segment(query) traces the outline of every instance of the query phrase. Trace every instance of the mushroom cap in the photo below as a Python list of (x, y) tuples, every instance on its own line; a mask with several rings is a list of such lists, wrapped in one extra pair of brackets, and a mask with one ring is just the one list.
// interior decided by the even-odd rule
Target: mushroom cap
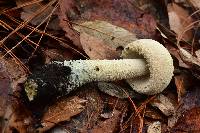
[(139, 39), (127, 45), (122, 53), (122, 57), (125, 58), (130, 58), (137, 59), (137, 58), (141, 59), (141, 58), (145, 59), (147, 66), (149, 70), (149, 75), (147, 75), (140, 77), (131, 79), (127, 79), (127, 81), (134, 90), (140, 93), (150, 95), (156, 94), (161, 92), (167, 87), (170, 82), (172, 78), (174, 69), (172, 57), (166, 48), (158, 42), (154, 40), (150, 39)]

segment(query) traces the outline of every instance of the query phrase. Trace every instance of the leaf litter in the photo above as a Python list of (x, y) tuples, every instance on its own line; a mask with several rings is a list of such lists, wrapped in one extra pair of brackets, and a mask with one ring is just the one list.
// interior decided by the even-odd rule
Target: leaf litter
[[(1, 129), (5, 132), (11, 132), (15, 131), (20, 133), (27, 132), (34, 132), (38, 130), (42, 132), (50, 131), (55, 132), (121, 132), (143, 131), (152, 132), (199, 132), (199, 82), (200, 77), (199, 60), (199, 48), (198, 13), (199, 7), (195, 0), (167, 2), (163, 1), (156, 4), (151, 1), (144, 0), (139, 3), (131, 1), (114, 0), (82, 0), (78, 1), (72, 0), (50, 1), (35, 0), (31, 1), (21, 0), (10, 2), (0, 1), (1, 6), (0, 29), (1, 34), (0, 63), (0, 105)], [(125, 81), (116, 81), (116, 83), (96, 83), (85, 86), (81, 89), (74, 92), (65, 98), (57, 98), (49, 105), (42, 106), (29, 103), (23, 95), (23, 89), (20, 85), (26, 78), (29, 72), (44, 64), (54, 60), (58, 60), (83, 59), (87, 58), (94, 59), (119, 59), (121, 51), (126, 44), (138, 38), (149, 38), (156, 39), (163, 43), (173, 56), (175, 68), (174, 79), (165, 91), (161, 94), (152, 98), (143, 95), (133, 94), (138, 96), (132, 97), (128, 89), (131, 89)], [(101, 93), (97, 88), (113, 89), (113, 92)], [(161, 6), (166, 8), (157, 10), (157, 6)], [(46, 23), (41, 24), (44, 19)], [(167, 17), (162, 18), (161, 14)], [(40, 107), (42, 111), (37, 111)], [(140, 9), (148, 10), (147, 12)], [(28, 35), (31, 30), (32, 34)], [(55, 9), (55, 13), (51, 11)], [(28, 59), (32, 56), (31, 60)]]

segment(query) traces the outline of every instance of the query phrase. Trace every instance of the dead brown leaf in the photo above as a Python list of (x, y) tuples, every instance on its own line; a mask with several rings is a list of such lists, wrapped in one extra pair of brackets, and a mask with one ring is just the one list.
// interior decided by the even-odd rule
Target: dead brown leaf
[[(33, 25), (38, 25), (50, 14), (54, 7), (53, 6), (49, 6), (46, 10), (38, 15), (35, 14), (36, 11), (41, 10), (44, 6), (45, 4), (41, 2), (36, 2), (36, 0), (30, 0), (32, 1), (24, 0), (16, 0), (16, 3), (18, 7), (25, 5), (27, 6), (22, 7), (23, 11), (21, 13), (21, 19), (25, 21), (27, 21), (30, 16), (36, 16), (29, 22)], [(60, 30), (61, 29), (57, 23), (59, 22), (58, 17), (55, 17), (55, 14), (54, 17), (50, 17), (52, 18), (48, 24), (47, 28), (48, 27), (50, 29), (56, 30)]]
[(181, 57), (184, 62), (197, 65), (200, 66), (200, 60), (199, 60), (189, 52), (186, 50), (182, 48), (179, 48), (179, 52)]
[(180, 98), (186, 93), (185, 82), (182, 80), (184, 80), (182, 76), (178, 75), (179, 76), (174, 76), (176, 86), (177, 90), (178, 97), (178, 101), (180, 101)]
[(161, 133), (161, 123), (158, 121), (152, 123), (148, 126), (147, 133)]
[(72, 9), (75, 7), (74, 0), (59, 0), (60, 11), (58, 13), (58, 17), (60, 21), (60, 26), (65, 32), (65, 36), (71, 40), (73, 41), (74, 45), (78, 47), (80, 49), (82, 49), (82, 47), (80, 43), (80, 39), (78, 34), (74, 29), (73, 31), (72, 25), (68, 22), (66, 21), (69, 20), (68, 17), (67, 13), (68, 14), (74, 11)]
[(70, 98), (66, 98), (66, 97), (59, 100), (51, 106), (48, 109), (45, 113), (41, 121), (43, 128), (40, 128), (39, 131), (42, 132), (46, 131), (54, 126), (60, 122), (65, 121), (71, 120), (70, 119), (70, 118), (78, 114), (84, 110), (84, 106), (82, 104), (86, 102), (87, 101), (76, 96)]
[(197, 108), (192, 108), (183, 114), (181, 118), (180, 117), (178, 121), (171, 131), (173, 133), (186, 133), (184, 132), (199, 133), (200, 131), (200, 107), (195, 107)]
[(95, 126), (99, 119), (99, 117), (103, 110), (104, 106), (104, 102), (100, 96), (100, 95), (97, 89), (94, 89), (97, 87), (93, 85), (87, 85), (89, 86), (85, 86), (82, 88), (82, 92), (81, 90), (76, 93), (78, 96), (82, 98), (87, 100), (86, 107), (85, 105), (85, 110), (82, 111), (80, 115), (75, 118), (71, 119), (73, 120), (69, 122), (71, 123), (66, 124), (66, 129), (70, 131), (74, 131), (72, 130), (76, 129), (76, 132), (86, 132), (91, 129)]
[(137, 38), (150, 38), (154, 36), (155, 34), (156, 22), (153, 16), (137, 8), (134, 4), (129, 1), (119, 0), (100, 0), (102, 1), (96, 0), (81, 0), (76, 2), (78, 13), (75, 12), (71, 12), (70, 14), (72, 18), (78, 18), (73, 20), (87, 20), (91, 21), (98, 20), (105, 21), (117, 26), (122, 27), (128, 30), (133, 33), (136, 33)]
[(144, 12), (140, 10), (135, 6), (130, 3), (130, 2), (122, 0), (114, 0), (116, 1), (110, 0), (82, 0), (78, 1), (70, 0), (61, 0), (59, 4), (60, 4), (60, 11), (58, 14), (60, 21), (60, 25), (62, 28), (66, 33), (66, 37), (67, 37), (72, 40), (75, 45), (79, 48), (81, 49), (80, 40), (79, 35), (71, 28), (71, 24), (70, 21), (76, 22), (79, 21), (90, 21), (99, 20), (108, 22), (117, 26), (122, 27), (137, 35), (138, 38), (151, 38), (155, 36), (156, 23), (155, 19), (151, 15)]
[(2, 56), (1, 58), (2, 54), (0, 54), (1, 62), (2, 63), (3, 63), (5, 67), (9, 77), (10, 77), (11, 81), (11, 88), (14, 90), (12, 90), (13, 92), (16, 91), (16, 86), (17, 88), (18, 83), (22, 83), (26, 78), (27, 74), (23, 68), (18, 65), (16, 65), (16, 62), (14, 58), (2, 58)]
[[(181, 125), (187, 125), (187, 121), (189, 121), (189, 119), (187, 118), (186, 117), (188, 117), (187, 115), (190, 115), (191, 109), (195, 108), (199, 108), (200, 106), (200, 89), (197, 87), (193, 89), (187, 93), (186, 94), (180, 101), (179, 105), (176, 109), (175, 114), (174, 112), (173, 116), (168, 118), (168, 126), (171, 127), (175, 127), (173, 128), (172, 129), (172, 131), (176, 132), (176, 127), (181, 131), (180, 129)], [(191, 121), (192, 121), (196, 118), (193, 118), (197, 116), (197, 118), (199, 117), (198, 114), (192, 113), (194, 116), (191, 115)], [(187, 133), (187, 129), (185, 128), (191, 127), (189, 126), (187, 127), (183, 127), (183, 128)], [(177, 120), (178, 122), (180, 118), (180, 121), (184, 122), (183, 124), (180, 122), (177, 123)], [(186, 123), (183, 121), (186, 120)], [(187, 116), (185, 117), (184, 118), (184, 115)], [(193, 129), (192, 125), (191, 128)], [(180, 123), (180, 127), (179, 125)], [(195, 123), (194, 124), (195, 126)], [(175, 131), (174, 129), (175, 128)]]
[(87, 55), (92, 59), (115, 59), (119, 58), (119, 53), (114, 48), (110, 47), (107, 45), (101, 40), (90, 35), (87, 35), (89, 34), (83, 32), (83, 33), (80, 34), (80, 40), (83, 48)]
[(186, 68), (190, 68), (191, 67), (190, 64), (185, 63), (181, 57), (179, 53), (179, 49), (174, 47), (167, 43), (166, 45), (165, 45), (168, 50), (170, 53), (171, 54), (175, 57), (176, 57), (176, 58), (178, 61), (178, 66)]
[(45, 57), (45, 64), (51, 63), (50, 62), (55, 60), (60, 61), (68, 60), (72, 60), (74, 57), (71, 51), (67, 49), (63, 50), (55, 49), (47, 49), (44, 51)]
[(188, 0), (193, 6), (199, 9), (200, 9), (200, 5), (199, 0)]
[(176, 88), (177, 88), (178, 99), (178, 103), (180, 101), (182, 97), (186, 94), (186, 92), (193, 84), (191, 75), (188, 74), (190, 73), (183, 72), (179, 75), (176, 75), (174, 76)]
[(148, 107), (148, 105), (145, 111), (145, 115), (144, 113), (145, 117), (150, 118), (156, 120), (162, 120), (163, 119), (163, 115), (159, 112), (154, 109), (153, 107)]
[[(29, 130), (29, 127), (32, 121), (31, 114), (17, 98), (17, 101), (14, 97), (10, 96), (18, 89), (17, 87), (18, 83), (24, 80), (26, 76), (26, 73), (20, 66), (16, 65), (15, 60), (11, 58), (1, 58), (0, 61), (0, 116), (4, 115), (3, 118), (3, 119), (7, 119), (7, 121), (4, 121), (3, 124), (3, 131), (8, 132), (12, 131), (14, 129), (23, 133), (24, 131), (24, 133)], [(2, 54), (3, 53), (0, 53), (0, 58)], [(27, 123), (23, 122), (27, 120)]]
[(3, 132), (7, 133), (11, 133), (15, 131), (19, 132), (20, 133), (34, 132), (33, 122), (34, 122), (32, 114), (27, 108), (27, 107), (23, 105), (21, 99), (17, 99), (13, 97), (12, 101), (12, 105), (8, 105), (4, 118), (8, 120), (4, 123)]
[[(169, 5), (168, 3), (167, 10), (168, 8), (168, 13), (170, 29), (174, 31), (177, 35), (178, 36), (180, 36), (184, 30), (187, 30), (184, 28), (193, 22), (193, 20), (189, 15), (188, 10), (185, 9), (178, 5), (174, 3), (170, 3)], [(193, 30), (189, 30), (184, 34), (183, 39), (183, 40), (187, 41), (191, 40), (193, 36), (192, 31)]]
[(7, 72), (3, 62), (1, 60), (0, 62), (0, 117), (3, 117), (8, 104), (7, 101), (8, 103), (9, 95), (8, 95), (11, 91), (11, 80), (9, 76), (8, 77), (8, 72)]
[(153, 107), (157, 107), (160, 111), (162, 111), (163, 114), (167, 116), (172, 115), (175, 111), (175, 107), (169, 98), (167, 97), (162, 94), (158, 95), (151, 103), (151, 104)]
[(112, 113), (112, 117), (108, 119), (104, 120), (106, 121), (101, 122), (91, 130), (91, 133), (111, 133), (115, 132), (118, 126), (119, 122), (120, 119), (119, 119), (121, 112), (122, 111), (114, 110)]
[(93, 21), (86, 21), (78, 23), (76, 24), (78, 25), (73, 25), (73, 28), (80, 32), (80, 35), (83, 31), (84, 32), (92, 36), (102, 40), (106, 45), (112, 48), (118, 49), (119, 48), (123, 49), (127, 44), (132, 42), (133, 41), (137, 40), (136, 34), (129, 31), (123, 28), (112, 24), (105, 21), (102, 21), (97, 20)]
[[(0, 116), (3, 116), (4, 113), (6, 113), (6, 111), (11, 102), (10, 102), (12, 97), (10, 96), (15, 90), (16, 92), (16, 87), (18, 83), (25, 79), (26, 75), (25, 71), (20, 67), (21, 66), (16, 65), (15, 60), (10, 58), (1, 58), (0, 61)], [(2, 54), (0, 52), (0, 58)]]

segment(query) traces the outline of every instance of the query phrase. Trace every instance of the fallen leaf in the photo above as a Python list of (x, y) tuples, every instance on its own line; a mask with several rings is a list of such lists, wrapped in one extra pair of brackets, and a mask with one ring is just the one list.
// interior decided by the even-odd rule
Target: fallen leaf
[(191, 54), (187, 51), (182, 48), (179, 48), (180, 52), (179, 52), (181, 57), (183, 61), (191, 66), (191, 69), (189, 70), (191, 70), (193, 75), (197, 78), (200, 79), (200, 60), (196, 57)]
[(180, 54), (181, 57), (183, 61), (188, 63), (195, 64), (199, 66), (200, 66), (200, 61), (194, 56), (184, 49), (183, 48), (179, 48)]
[(183, 117), (180, 117), (175, 125), (171, 130), (170, 132), (173, 133), (186, 133), (184, 132), (199, 133), (200, 131), (200, 107), (195, 107), (197, 108), (192, 108), (185, 112), (182, 116)]
[(14, 132), (15, 131), (21, 133), (34, 132), (35, 130), (33, 126), (34, 120), (32, 115), (32, 111), (31, 113), (23, 103), (22, 105), (22, 101), (13, 97), (12, 101), (12, 105), (8, 105), (7, 110), (6, 108), (6, 112), (4, 116), (4, 117), (7, 121), (4, 124), (3, 132), (8, 133)]
[(186, 72), (181, 72), (180, 75), (176, 75), (174, 76), (176, 88), (177, 88), (178, 99), (178, 103), (184, 95), (185, 95), (187, 90), (193, 85), (192, 80), (192, 76), (188, 75), (190, 74)]
[(168, 116), (172, 115), (175, 111), (175, 107), (174, 106), (168, 97), (167, 97), (162, 94), (158, 95), (151, 103), (151, 104), (153, 107), (157, 107), (164, 115)]
[(82, 49), (80, 42), (79, 34), (73, 29), (71, 24), (68, 22), (66, 21), (69, 21), (68, 15), (66, 14), (70, 14), (68, 13), (73, 12), (74, 14), (73, 9), (75, 6), (74, 0), (59, 0), (59, 4), (60, 10), (61, 11), (57, 12), (58, 17), (60, 21), (59, 26), (60, 24), (60, 26), (63, 30), (64, 32), (65, 30), (65, 36), (71, 40), (72, 41), (74, 42), (72, 43), (80, 49)]
[(122, 49), (129, 43), (133, 41), (137, 40), (137, 38), (135, 34), (130, 32), (127, 30), (123, 28), (116, 26), (104, 21), (94, 20), (96, 21), (87, 21), (79, 23), (79, 25), (74, 25), (74, 29), (75, 29), (81, 33), (86, 33), (101, 40), (108, 46), (111, 48), (116, 49), (121, 47)]
[[(178, 5), (174, 3), (170, 3), (169, 5), (168, 3), (167, 10), (168, 8), (168, 13), (170, 29), (174, 31), (177, 35), (178, 36), (180, 36), (185, 29), (186, 31), (186, 26), (187, 26), (193, 22), (193, 19), (190, 17), (189, 16), (188, 10), (185, 9)], [(191, 40), (193, 36), (192, 31), (193, 30), (188, 30), (183, 36), (183, 40), (187, 41)]]
[(102, 1), (96, 0), (80, 0), (75, 3), (76, 7), (79, 12), (72, 12), (68, 15), (72, 17), (70, 18), (75, 18), (74, 21), (82, 20), (86, 21), (91, 21), (98, 20), (105, 21), (117, 26), (122, 27), (129, 31), (133, 33), (135, 33), (138, 38), (152, 38), (155, 34), (156, 22), (153, 16), (137, 8), (137, 6), (133, 4), (133, 3), (129, 1), (119, 0), (100, 0)]
[(42, 132), (46, 131), (54, 126), (60, 122), (65, 121), (69, 121), (71, 117), (72, 117), (78, 114), (84, 110), (84, 106), (82, 104), (86, 102), (87, 101), (78, 97), (74, 96), (75, 97), (67, 98), (63, 98), (57, 101), (52, 106), (48, 107), (47, 111), (45, 112), (43, 117), (41, 121), (41, 123), (43, 127), (38, 129), (41, 133)]
[[(128, 97), (135, 98), (139, 95), (131, 89), (127, 87), (123, 87), (119, 85), (121, 84), (114, 83), (100, 82), (98, 82), (98, 86), (99, 90), (100, 90), (105, 93), (111, 95), (109, 96), (114, 96), (120, 98), (126, 98)], [(126, 93), (124, 92), (125, 90), (126, 92)]]
[(144, 116), (145, 114), (145, 117), (150, 118), (154, 120), (162, 120), (163, 118), (163, 114), (159, 112), (152, 107), (148, 107), (147, 105), (145, 112)]
[(10, 1), (0, 0), (0, 6), (1, 4), (0, 9), (2, 11), (6, 9), (11, 8), (13, 2), (14, 4), (14, 1), (12, 0)]
[[(0, 116), (6, 115), (8, 109), (10, 105), (11, 103), (12, 105), (12, 97), (10, 95), (17, 90), (17, 84), (23, 79), (25, 79), (26, 75), (26, 73), (20, 66), (16, 65), (15, 60), (11, 58), (1, 58), (0, 61)], [(2, 53), (0, 53), (0, 58), (2, 55)], [(8, 127), (10, 126), (9, 124)]]
[(96, 86), (89, 84), (91, 85), (83, 86), (79, 89), (81, 90), (77, 90), (75, 94), (77, 96), (83, 99), (87, 100), (85, 107), (85, 109), (79, 114), (71, 118), (71, 120), (63, 123), (59, 127), (59, 125), (56, 127), (61, 128), (66, 128), (64, 129), (70, 132), (74, 131), (75, 132), (86, 132), (94, 127), (99, 120), (100, 115), (102, 112), (104, 107), (104, 103), (105, 103), (100, 96), (100, 94), (98, 90), (94, 88), (96, 88)]
[(195, 53), (197, 57), (198, 60), (200, 60), (200, 49), (199, 49), (195, 51)]
[[(25, 5), (27, 6), (22, 7), (23, 11), (21, 13), (21, 19), (25, 21), (27, 21), (28, 20), (30, 16), (34, 16), (35, 15), (35, 17), (29, 22), (33, 25), (37, 25), (41, 24), (42, 21), (47, 17), (48, 17), (49, 13), (50, 15), (54, 7), (52, 6), (50, 6), (43, 12), (38, 15), (36, 15), (35, 14), (36, 11), (40, 10), (45, 7), (44, 6), (45, 4), (41, 2), (38, 2), (34, 4), (31, 3), (32, 2), (34, 3), (34, 0), (31, 0), (31, 2), (27, 0), (16, 0), (16, 5), (20, 7), (20, 6)], [(47, 27), (50, 29), (56, 30), (60, 30), (61, 29), (57, 23), (59, 22), (58, 17), (55, 16), (55, 12), (53, 15), (54, 17), (51, 16), (51, 20), (49, 22)]]
[(44, 51), (45, 57), (45, 64), (49, 64), (51, 61), (56, 61), (54, 60), (59, 61), (69, 60), (73, 59), (74, 56), (73, 56), (72, 52), (67, 49), (63, 50), (57, 49), (47, 49)]
[(186, 68), (188, 68), (192, 67), (188, 64), (184, 62), (179, 53), (179, 49), (174, 47), (167, 43), (166, 45), (165, 45), (168, 50), (170, 53), (171, 54), (174, 56), (175, 56), (178, 61), (177, 65), (178, 63), (178, 66)]
[(199, 9), (200, 9), (200, 5), (199, 0), (189, 0), (190, 3), (195, 7)]
[(0, 117), (3, 117), (5, 113), (5, 111), (8, 105), (8, 103), (7, 103), (9, 99), (9, 93), (11, 93), (11, 80), (8, 74), (8, 72), (7, 72), (3, 62), (0, 59)]
[(1, 59), (2, 55), (0, 52), (1, 63), (3, 63), (5, 67), (9, 77), (10, 77), (11, 81), (11, 84), (12, 92), (16, 91), (16, 90), (18, 83), (22, 83), (26, 78), (27, 77), (27, 73), (25, 72), (23, 68), (18, 65), (16, 65), (16, 63), (15, 59), (11, 58), (2, 58)]
[(152, 123), (148, 126), (147, 133), (161, 133), (161, 123), (158, 121)]
[[(18, 66), (13, 58), (6, 58), (6, 57), (0, 59), (0, 108), (0, 116), (4, 114), (3, 119), (7, 119), (7, 121), (4, 121), (3, 124), (3, 131), (7, 132), (11, 132), (14, 129), (20, 132), (24, 133), (28, 131), (28, 130), (32, 130), (30, 126), (30, 125), (32, 122), (31, 114), (21, 102), (18, 98), (17, 101), (15, 98), (10, 95), (14, 95), (14, 93), (18, 91), (18, 86), (17, 88), (18, 83), (24, 81), (24, 80), (26, 76), (26, 72), (19, 66)], [(0, 53), (0, 57), (2, 57), (2, 53)]]
[[(185, 112), (186, 112), (192, 109), (192, 108), (196, 108), (200, 107), (200, 90), (199, 88), (195, 88), (187, 92), (186, 95), (183, 97), (182, 98), (179, 104), (179, 106), (176, 110), (172, 117), (169, 117), (168, 120), (168, 126), (172, 128), (173, 127), (176, 125), (177, 126), (179, 126), (175, 123), (177, 123), (177, 121), (183, 117), (184, 117)], [(181, 124), (180, 122), (179, 124)]]
[(85, 52), (90, 58), (91, 59), (115, 59), (119, 58), (119, 55), (115, 49), (106, 45), (103, 41), (99, 39), (89, 35), (88, 34), (83, 32), (83, 33), (80, 34), (80, 39), (83, 49)]
[(114, 110), (112, 114), (112, 117), (111, 118), (104, 120), (106, 121), (101, 122), (90, 131), (92, 133), (112, 133), (116, 131), (118, 126), (119, 126), (118, 124), (120, 119), (119, 119), (121, 112), (117, 110)]
[(120, 27), (122, 27), (137, 35), (140, 38), (150, 38), (154, 37), (155, 34), (156, 22), (153, 16), (140, 10), (130, 3), (131, 2), (120, 0), (104, 0), (98, 1), (100, 0), (82, 0), (78, 1), (70, 0), (61, 0), (60, 2), (59, 0), (60, 9), (60, 13), (59, 11), (58, 16), (60, 20), (60, 25), (65, 32), (67, 32), (65, 36), (72, 40), (75, 45), (76, 46), (81, 49), (80, 40), (79, 36), (71, 27), (71, 23), (69, 22), (85, 21), (89, 21), (100, 20), (109, 22)]

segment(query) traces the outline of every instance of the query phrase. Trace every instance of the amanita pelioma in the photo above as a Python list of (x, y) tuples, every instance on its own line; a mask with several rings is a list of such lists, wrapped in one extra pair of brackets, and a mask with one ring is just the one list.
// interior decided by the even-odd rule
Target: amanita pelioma
[(134, 90), (140, 93), (150, 95), (159, 93), (163, 91), (168, 85), (172, 79), (174, 67), (173, 66), (173, 61), (167, 49), (158, 42), (150, 39), (139, 39), (127, 45), (122, 52), (123, 59), (115, 60), (75, 60), (60, 62), (54, 62), (45, 66), (28, 77), (28, 78), (24, 85), (27, 95), (30, 101), (36, 98), (41, 97), (48, 93), (48, 97), (56, 94), (59, 95), (67, 94), (73, 90), (87, 83), (97, 81), (113, 81), (125, 79), (127, 80)]

